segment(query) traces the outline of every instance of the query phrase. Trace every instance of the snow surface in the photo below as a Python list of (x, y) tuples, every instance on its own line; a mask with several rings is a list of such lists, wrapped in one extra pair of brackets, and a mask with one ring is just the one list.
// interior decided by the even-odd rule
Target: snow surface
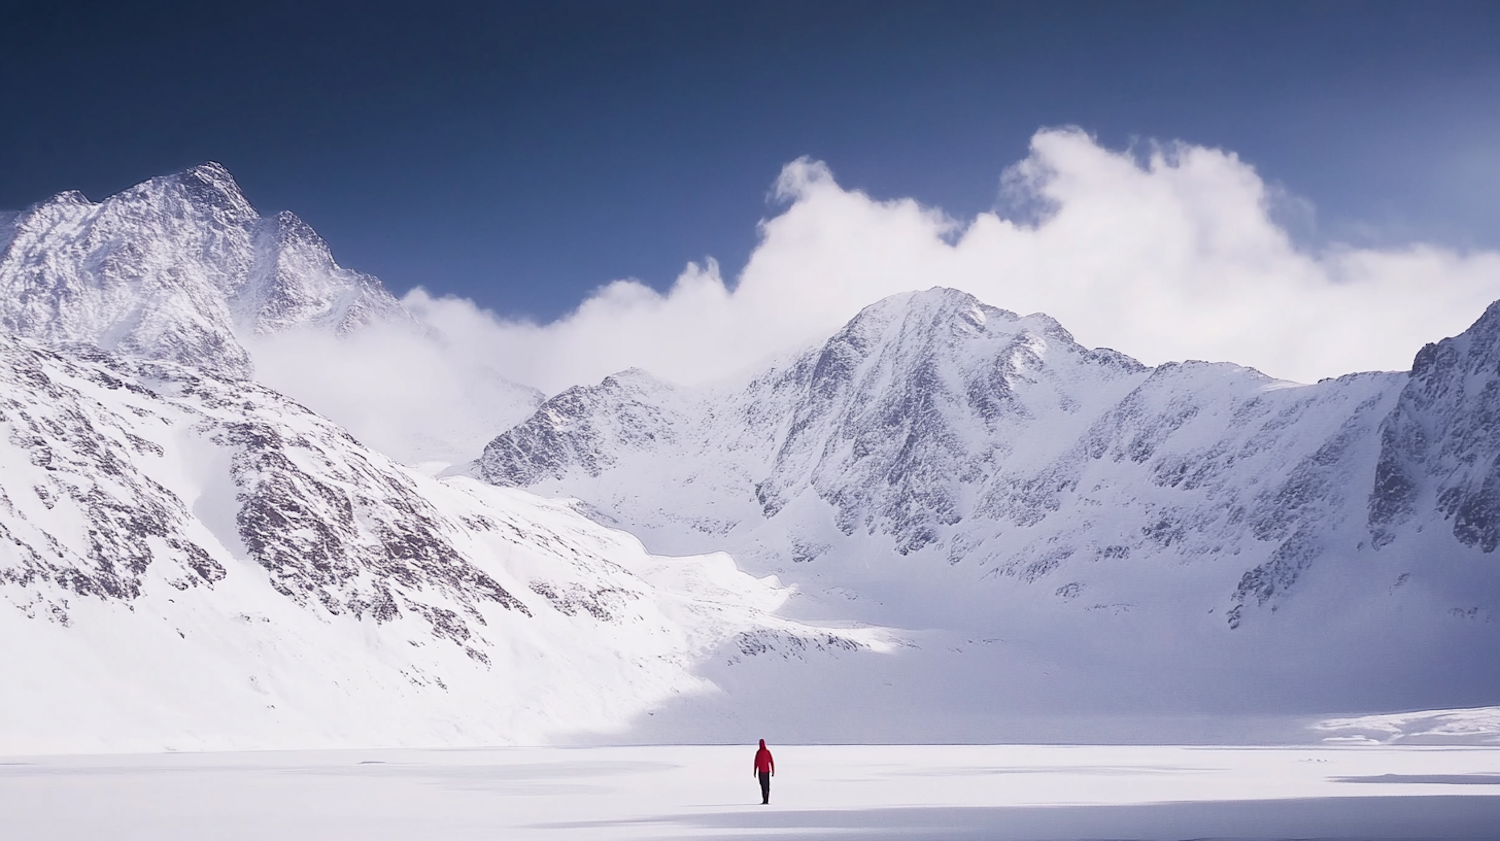
[(113, 839), (117, 841), (392, 839), (639, 839), (748, 837), (813, 841), (820, 839), (1177, 839), (1183, 838), (1493, 839), (1500, 818), (1500, 748), (1237, 748), (1053, 746), (785, 746), (772, 743), (777, 766), (770, 806), (760, 806), (758, 786), (749, 773), (753, 748), (676, 746), (561, 749), (323, 751), (16, 758), (0, 763), (0, 807), (7, 839)]

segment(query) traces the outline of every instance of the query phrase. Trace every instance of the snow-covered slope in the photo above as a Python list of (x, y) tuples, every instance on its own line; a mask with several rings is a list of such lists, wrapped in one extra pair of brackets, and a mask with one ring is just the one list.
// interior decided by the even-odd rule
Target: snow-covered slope
[(1395, 542), (1402, 534), (1422, 531), (1427, 525), (1450, 532), (1459, 543), (1492, 554), (1500, 543), (1500, 306), (1497, 302), (1465, 334), (1425, 346), (1414, 361), (1410, 380), (1402, 391), (1398, 404), (1381, 427), (1381, 451), (1369, 504), (1369, 528), (1378, 546)]
[[(527, 416), (543, 398), (535, 389), (513, 383), (475, 363), (462, 369), (471, 381), (453, 389), (461, 398), (426, 411), (441, 416), (418, 444), (402, 445), (367, 418), (392, 415), (403, 408), (382, 396), (366, 367), (349, 370), (349, 361), (369, 357), (414, 356), (433, 353), (442, 340), (416, 321), (375, 277), (338, 266), (324, 240), (290, 211), (262, 218), (221, 164), (207, 163), (174, 175), (155, 178), (94, 204), (75, 191), (61, 194), (19, 213), (0, 215), (0, 329), (52, 346), (96, 348), (139, 359), (169, 361), (223, 375), (269, 381), (369, 437), (379, 437), (396, 456), (413, 460), (483, 442), (498, 428)], [(449, 367), (423, 359), (427, 369), (410, 376), (429, 380)], [(332, 338), (359, 341), (336, 354)], [(373, 396), (350, 399), (349, 390), (374, 392)], [(482, 416), (495, 425), (476, 433)]]
[(700, 660), (721, 649), (790, 658), (851, 656), (887, 646), (880, 632), (817, 629), (773, 615), (788, 593), (772, 579), (753, 579), (722, 555), (681, 558), (652, 557), (630, 536), (601, 528), (561, 504), (459, 478), (440, 481), (416, 474), (361, 446), (338, 427), (272, 391), (218, 373), (91, 352), (66, 355), (0, 334), (0, 674), (0, 752), (325, 745), (526, 743), (617, 730), (672, 696), (715, 690), (694, 671)]
[[(866, 310), (823, 346), (745, 383), (703, 390), (676, 389), (636, 370), (557, 395), (528, 421), (492, 441), (477, 465), (487, 481), (558, 491), (589, 479), (600, 489), (585, 497), (633, 525), (655, 529), (658, 499), (638, 494), (633, 477), (655, 472), (683, 491), (670, 497), (673, 514), (711, 542), (726, 531), (756, 527), (762, 519), (803, 519), (807, 499), (825, 502), (838, 532), (888, 534), (892, 549), (904, 553), (947, 544), (951, 527), (982, 498), (995, 467), (1012, 460), (1039, 465), (1055, 457), (1098, 411), (1144, 379), (1144, 367), (1117, 353), (1084, 349), (1047, 316), (1017, 317), (956, 292), (898, 296)], [(802, 562), (817, 557), (821, 542), (792, 528), (786, 537), (803, 548), (769, 547)]]
[[(1008, 654), (958, 657), (932, 671), (953, 690), (955, 677), (999, 713), (1020, 704), (1155, 709), (1369, 709), (1475, 703), (1500, 690), (1495, 672), (1445, 666), (1500, 654), (1492, 623), (1500, 602), (1500, 572), (1485, 540), (1498, 506), (1487, 495), (1500, 445), (1490, 406), (1499, 390), (1495, 308), (1464, 336), (1423, 351), (1414, 373), (1360, 373), (1307, 386), (1281, 382), (1235, 365), (1188, 362), (1149, 369), (1115, 352), (1082, 348), (1045, 315), (1019, 317), (954, 291), (937, 289), (892, 297), (868, 308), (828, 342), (748, 381), (698, 389), (677, 388), (633, 371), (563, 393), (489, 445), (474, 469), (485, 481), (580, 499), (595, 516), (638, 534), (654, 552), (728, 551), (751, 568), (801, 585), (803, 611), (943, 632), (945, 651), (1005, 640)], [(985, 685), (972, 684), (976, 670), (1001, 674)]]

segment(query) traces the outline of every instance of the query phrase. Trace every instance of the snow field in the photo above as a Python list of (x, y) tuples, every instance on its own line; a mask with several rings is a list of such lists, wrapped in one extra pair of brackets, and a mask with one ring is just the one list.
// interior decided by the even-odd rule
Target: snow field
[(1200, 838), (1493, 839), (1500, 814), (1500, 747), (1300, 747), (1296, 748), (1132, 746), (780, 746), (772, 743), (778, 766), (769, 807), (761, 807), (751, 771), (752, 746), (725, 746), (262, 752), (18, 758), (0, 762), (0, 814), (5, 815), (6, 839), (227, 839), (435, 839), (856, 838), (922, 839)]

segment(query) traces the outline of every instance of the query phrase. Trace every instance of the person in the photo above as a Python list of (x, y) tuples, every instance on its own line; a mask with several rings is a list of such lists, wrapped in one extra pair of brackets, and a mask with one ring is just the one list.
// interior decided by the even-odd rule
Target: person
[(755, 756), (753, 774), (758, 777), (762, 794), (762, 805), (769, 805), (770, 784), (771, 778), (775, 772), (774, 760), (771, 753), (766, 746), (766, 741), (762, 738), (759, 742), (759, 748)]

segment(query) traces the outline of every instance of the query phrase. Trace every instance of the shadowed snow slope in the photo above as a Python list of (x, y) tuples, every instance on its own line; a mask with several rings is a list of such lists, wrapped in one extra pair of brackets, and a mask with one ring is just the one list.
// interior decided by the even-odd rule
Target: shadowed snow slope
[(724, 556), (653, 558), (631, 536), (599, 527), (563, 505), (460, 478), (439, 481), (416, 474), (363, 447), (333, 424), (265, 388), (164, 362), (125, 361), (102, 353), (65, 355), (0, 336), (0, 637), (0, 752), (324, 745), (534, 743), (569, 734), (610, 732), (668, 698), (715, 689), (693, 671), (699, 660), (724, 646), (796, 658), (863, 656), (886, 645), (875, 631), (817, 629), (772, 615), (787, 593), (771, 579), (755, 580)]
[[(1085, 349), (1045, 315), (1018, 316), (949, 289), (892, 296), (868, 308), (829, 341), (745, 382), (681, 389), (632, 371), (562, 393), (488, 446), (474, 469), (486, 481), (580, 499), (595, 516), (638, 534), (654, 552), (728, 551), (750, 568), (801, 585), (798, 610), (929, 631), (921, 655), (893, 659), (866, 690), (893, 700), (881, 738), (947, 709), (953, 720), (927, 738), (959, 738), (980, 731), (1017, 735), (997, 721), (1012, 713), (1389, 709), (1482, 704), (1500, 691), (1500, 673), (1476, 666), (1500, 653), (1495, 627), (1500, 568), (1496, 563), (1500, 392), (1500, 308), (1492, 307), (1469, 332), (1423, 350), (1412, 373), (1358, 373), (1309, 386), (1283, 382), (1235, 365), (1188, 362), (1149, 369), (1113, 351)], [(858, 677), (827, 678), (831, 694)]]

